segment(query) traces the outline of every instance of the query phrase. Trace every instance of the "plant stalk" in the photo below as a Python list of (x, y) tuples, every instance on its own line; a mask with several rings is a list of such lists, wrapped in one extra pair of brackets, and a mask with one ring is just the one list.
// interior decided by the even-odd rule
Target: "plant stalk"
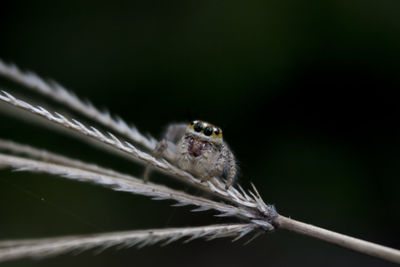
[(304, 223), (279, 215), (275, 219), (273, 225), (278, 229), (283, 229), (298, 233), (318, 239), (331, 243), (365, 254), (388, 261), (400, 264), (400, 251), (395, 249), (376, 244), (366, 241), (345, 235), (328, 230), (308, 224)]

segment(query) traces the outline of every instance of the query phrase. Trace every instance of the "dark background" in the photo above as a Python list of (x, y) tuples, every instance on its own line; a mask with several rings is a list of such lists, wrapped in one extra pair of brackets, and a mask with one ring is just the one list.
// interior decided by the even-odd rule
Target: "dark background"
[[(2, 3), (0, 21), (0, 58), (54, 79), (100, 107), (106, 107), (144, 131), (158, 137), (167, 123), (200, 119), (209, 121), (223, 127), (225, 138), (235, 152), (242, 170), (240, 184), (255, 183), (266, 202), (275, 204), (281, 214), (339, 232), (400, 249), (399, 210), (400, 138), (398, 89), (400, 85), (400, 2), (395, 0), (371, 1), (344, 0), (328, 1), (274, 1), (134, 1), (110, 4), (105, 1), (34, 1)], [(147, 198), (108, 190), (100, 187), (37, 174), (18, 173), (2, 170), (0, 174), (0, 239), (29, 238), (138, 229), (201, 225), (224, 222), (208, 213), (192, 214), (186, 208), (172, 208), (169, 201), (152, 201)], [(232, 243), (228, 240), (207, 241), (200, 240), (187, 244), (177, 243), (164, 247), (154, 246), (142, 249), (110, 250), (96, 256), (89, 252), (76, 256), (66, 255), (39, 261), (23, 260), (5, 263), (4, 266), (324, 266), (393, 266), (388, 263), (312, 239), (283, 231), (263, 236), (245, 247), (242, 241)], [(142, 168), (62, 134), (0, 114), (1, 137), (29, 144), (140, 176)], [(10, 91), (22, 97), (66, 113), (66, 109), (32, 95), (25, 90)], [(18, 87), (2, 79), (0, 85), (8, 89)], [(161, 182), (168, 178), (154, 174), (155, 181)]]

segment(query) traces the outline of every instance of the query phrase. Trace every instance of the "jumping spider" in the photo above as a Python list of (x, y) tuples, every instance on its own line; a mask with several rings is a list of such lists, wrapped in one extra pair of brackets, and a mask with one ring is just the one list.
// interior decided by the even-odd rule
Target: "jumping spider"
[[(225, 186), (227, 190), (234, 182), (237, 176), (238, 168), (233, 154), (226, 143), (223, 140), (221, 129), (209, 123), (198, 120), (194, 120), (189, 125), (182, 123), (169, 125), (162, 140), (158, 143), (152, 155), (157, 158), (164, 157), (171, 161), (182, 169), (200, 177), (202, 182), (210, 180), (212, 177), (227, 178)], [(150, 166), (145, 170), (144, 181), (147, 182), (149, 178)]]

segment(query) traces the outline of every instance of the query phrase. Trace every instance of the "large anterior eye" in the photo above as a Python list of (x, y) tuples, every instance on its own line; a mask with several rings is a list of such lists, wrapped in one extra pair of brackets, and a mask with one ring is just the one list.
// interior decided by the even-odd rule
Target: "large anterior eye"
[(204, 129), (204, 133), (206, 136), (210, 136), (211, 135), (213, 131), (212, 127), (209, 126)]
[(194, 127), (194, 129), (196, 132), (200, 132), (203, 128), (202, 123), (198, 122)]

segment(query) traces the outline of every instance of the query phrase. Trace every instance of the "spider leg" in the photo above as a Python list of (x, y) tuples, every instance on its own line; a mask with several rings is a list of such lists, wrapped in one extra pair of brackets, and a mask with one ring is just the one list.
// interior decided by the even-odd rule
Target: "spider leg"
[(213, 175), (205, 175), (207, 176), (202, 176), (200, 180), (201, 183), (206, 182), (213, 178), (215, 176)]
[(235, 157), (234, 157), (233, 153), (229, 153), (228, 161), (224, 169), (224, 173), (227, 178), (227, 181), (225, 185), (225, 189), (229, 189), (229, 188), (235, 181), (237, 177), (238, 173), (238, 167), (236, 163)]
[[(158, 142), (155, 148), (152, 153), (152, 156), (158, 159), (165, 156), (169, 160), (173, 161), (176, 153), (175, 143), (176, 144), (184, 134), (187, 124), (181, 123), (177, 124), (172, 124), (168, 126), (166, 131), (164, 132), (162, 140)], [(143, 176), (144, 178), (144, 182), (147, 183), (150, 178), (150, 174), (152, 167), (149, 163), (145, 169)]]
[[(153, 154), (151, 155), (157, 159), (161, 157), (164, 152), (168, 147), (167, 141), (164, 139), (157, 143), (156, 147), (152, 153)], [(152, 167), (150, 164), (148, 164), (145, 169), (143, 176), (144, 177), (144, 181), (146, 184), (149, 180)]]

